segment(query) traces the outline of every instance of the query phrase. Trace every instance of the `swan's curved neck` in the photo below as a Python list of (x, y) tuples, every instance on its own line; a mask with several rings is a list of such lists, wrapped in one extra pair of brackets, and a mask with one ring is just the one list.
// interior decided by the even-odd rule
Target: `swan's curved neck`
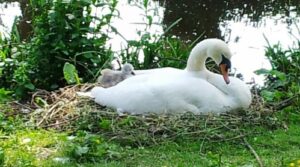
[(206, 49), (205, 49), (201, 46), (196, 46), (191, 52), (189, 57), (188, 60), (186, 69), (189, 71), (199, 71), (206, 70), (205, 62), (206, 62), (207, 57), (208, 57), (206, 53)]

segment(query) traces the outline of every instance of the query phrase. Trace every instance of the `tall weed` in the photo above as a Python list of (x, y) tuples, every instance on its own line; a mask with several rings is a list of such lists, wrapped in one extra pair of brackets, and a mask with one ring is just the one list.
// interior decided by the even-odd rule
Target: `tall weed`
[(119, 54), (119, 58), (121, 59), (122, 63), (128, 62), (132, 64), (137, 69), (148, 69), (162, 67), (169, 67), (184, 68), (186, 65), (186, 61), (188, 57), (189, 53), (191, 49), (197, 41), (201, 38), (203, 34), (202, 34), (193, 42), (184, 42), (179, 38), (174, 36), (170, 36), (166, 33), (182, 20), (181, 17), (168, 27), (164, 27), (164, 32), (161, 34), (151, 34), (150, 31), (151, 27), (156, 24), (161, 24), (154, 22), (154, 18), (158, 12), (152, 12), (158, 9), (149, 8), (151, 1), (145, 0), (143, 1), (130, 1), (136, 6), (143, 10), (144, 12), (143, 16), (144, 18), (142, 23), (137, 23), (144, 25), (144, 29), (137, 32), (139, 39), (135, 40), (127, 40), (127, 44), (125, 48), (123, 48)]
[(268, 46), (266, 52), (266, 56), (270, 61), (272, 68), (271, 70), (261, 69), (256, 71), (257, 74), (262, 74), (266, 76), (265, 85), (262, 90), (262, 94), (266, 101), (273, 103), (287, 103), (282, 105), (287, 105), (292, 106), (293, 109), (300, 109), (300, 81), (299, 83), (300, 77), (300, 45), (296, 48), (292, 48), (285, 50), (279, 44), (272, 46)]

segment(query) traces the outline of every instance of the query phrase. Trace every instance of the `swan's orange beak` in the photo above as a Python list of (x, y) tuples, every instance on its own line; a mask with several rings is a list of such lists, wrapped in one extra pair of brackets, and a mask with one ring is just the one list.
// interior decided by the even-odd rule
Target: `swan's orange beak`
[(227, 64), (221, 64), (219, 65), (220, 67), (221, 73), (223, 76), (224, 80), (226, 83), (227, 84), (231, 83), (230, 82), (229, 77)]

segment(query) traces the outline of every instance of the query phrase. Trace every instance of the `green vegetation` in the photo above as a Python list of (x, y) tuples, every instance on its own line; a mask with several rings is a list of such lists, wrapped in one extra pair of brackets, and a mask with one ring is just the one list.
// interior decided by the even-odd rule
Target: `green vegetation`
[[(97, 1), (73, 0), (68, 1), (60, 0), (55, 1), (30, 1), (28, 9), (31, 13), (33, 30), (30, 37), (25, 41), (21, 40), (17, 24), (20, 20), (16, 19), (11, 35), (9, 39), (0, 39), (1, 48), (0, 53), (0, 86), (6, 91), (13, 91), (12, 94), (18, 98), (22, 98), (26, 97), (28, 91), (34, 91), (38, 89), (54, 90), (72, 83), (78, 83), (92, 81), (96, 79), (102, 69), (111, 65), (111, 62), (116, 59), (123, 63), (127, 62), (132, 63), (135, 69), (147, 69), (157, 67), (171, 66), (183, 68), (189, 52), (191, 48), (200, 37), (195, 41), (189, 44), (184, 43), (175, 37), (169, 37), (164, 35), (150, 34), (149, 29), (153, 24), (152, 17), (149, 13), (153, 10), (148, 7), (150, 2), (146, 1), (141, 4), (134, 2), (138, 6), (145, 11), (145, 30), (137, 32), (141, 38), (137, 40), (126, 40), (127, 46), (118, 52), (114, 52), (105, 46), (109, 39), (109, 34), (113, 33), (122, 36), (115, 27), (111, 26), (111, 19), (118, 17), (118, 12), (116, 9), (117, 1), (111, 1), (101, 0)], [(108, 11), (96, 17), (92, 12), (92, 6), (98, 7), (100, 11)], [(166, 28), (166, 32), (180, 21), (180, 19), (170, 26)], [(144, 59), (139, 61), (138, 56), (144, 54)], [(69, 69), (73, 65), (75, 69)]]
[[(28, 9), (32, 19), (33, 30), (29, 38), (25, 41), (21, 41), (16, 21), (9, 39), (0, 39), (0, 166), (142, 166), (258, 166), (261, 160), (265, 166), (300, 166), (300, 128), (299, 98), (300, 90), (299, 78), (300, 74), (300, 46), (286, 50), (282, 49), (279, 45), (269, 46), (266, 51), (266, 56), (272, 64), (272, 70), (261, 69), (256, 72), (266, 76), (266, 85), (260, 89), (254, 88), (254, 102), (249, 110), (217, 116), (196, 116), (190, 113), (179, 115), (118, 116), (116, 112), (99, 106), (86, 99), (77, 99), (75, 92), (87, 90), (92, 86), (83, 83), (94, 80), (102, 68), (110, 66), (112, 60), (119, 59), (122, 63), (127, 62), (132, 63), (136, 69), (145, 69), (168, 66), (184, 68), (189, 51), (202, 36), (193, 42), (186, 43), (175, 37), (169, 37), (166, 33), (181, 20), (176, 21), (169, 27), (165, 27), (165, 34), (158, 35), (150, 34), (148, 30), (154, 24), (150, 9), (148, 0), (135, 4), (145, 11), (144, 18), (145, 30), (138, 32), (140, 39), (136, 40), (127, 40), (127, 46), (117, 53), (104, 46), (109, 39), (108, 33), (114, 33), (120, 35), (116, 28), (111, 25), (111, 20), (119, 15), (116, 6), (118, 1), (57, 0), (55, 1), (30, 1)], [(91, 5), (96, 6), (107, 12), (100, 16), (93, 16)], [(141, 53), (145, 56), (140, 62), (138, 57)], [(68, 84), (78, 84), (75, 86), (63, 87)], [(28, 91), (35, 92), (30, 98)], [(15, 101), (20, 99), (24, 101)]]
[[(150, 142), (146, 143), (144, 142), (152, 140), (151, 136), (143, 140), (136, 135), (137, 138), (132, 143), (124, 142), (126, 137), (130, 137), (126, 133), (119, 137), (115, 136), (109, 139), (107, 133), (117, 131), (122, 132), (122, 129), (112, 129), (117, 128), (116, 124), (120, 123), (124, 132), (134, 131), (134, 127), (130, 127), (127, 118), (114, 123), (102, 120), (95, 121), (86, 117), (74, 123), (76, 130), (61, 132), (54, 130), (34, 129), (29, 127), (20, 118), (6, 117), (2, 115), (1, 119), (0, 148), (0, 163), (5, 166), (75, 166), (79, 165), (86, 166), (237, 166), (248, 165), (257, 166), (256, 160), (241, 138), (227, 138), (231, 135), (237, 135), (237, 131), (219, 130), (214, 130), (209, 124), (205, 130), (210, 131), (205, 139), (201, 133), (193, 137), (188, 134), (180, 136), (175, 139), (165, 138), (155, 144)], [(238, 132), (249, 133), (246, 138), (266, 166), (285, 166), (300, 159), (299, 145), (300, 147), (299, 126), (300, 118), (299, 114), (292, 113), (291, 120), (294, 122), (288, 124), (288, 128), (284, 128), (277, 126), (271, 128), (262, 124), (245, 125), (241, 124), (238, 127)], [(282, 113), (277, 113), (275, 118), (280, 118)], [(208, 139), (212, 134), (216, 134), (215, 138)], [(101, 130), (97, 133), (93, 132), (96, 128)], [(217, 135), (226, 135), (220, 137), (216, 138)], [(158, 134), (159, 138), (164, 138)]]
[(264, 74), (266, 77), (265, 88), (262, 89), (262, 95), (268, 102), (275, 103), (279, 103), (283, 101), (289, 104), (293, 104), (292, 109), (300, 110), (300, 84), (299, 80), (300, 72), (299, 64), (300, 60), (300, 43), (298, 43), (298, 47), (294, 49), (285, 50), (281, 48), (280, 44), (273, 46), (268, 46), (266, 53), (266, 57), (270, 60), (272, 66), (271, 70), (262, 69), (255, 71), (259, 74)]

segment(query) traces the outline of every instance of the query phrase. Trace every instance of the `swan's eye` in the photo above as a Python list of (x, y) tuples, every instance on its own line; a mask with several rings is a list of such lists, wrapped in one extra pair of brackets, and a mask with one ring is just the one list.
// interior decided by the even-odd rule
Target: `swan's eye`
[(224, 70), (229, 71), (227, 70), (231, 68), (231, 61), (228, 59), (222, 54), (222, 60), (220, 64), (218, 65), (225, 64), (226, 65), (226, 69)]

